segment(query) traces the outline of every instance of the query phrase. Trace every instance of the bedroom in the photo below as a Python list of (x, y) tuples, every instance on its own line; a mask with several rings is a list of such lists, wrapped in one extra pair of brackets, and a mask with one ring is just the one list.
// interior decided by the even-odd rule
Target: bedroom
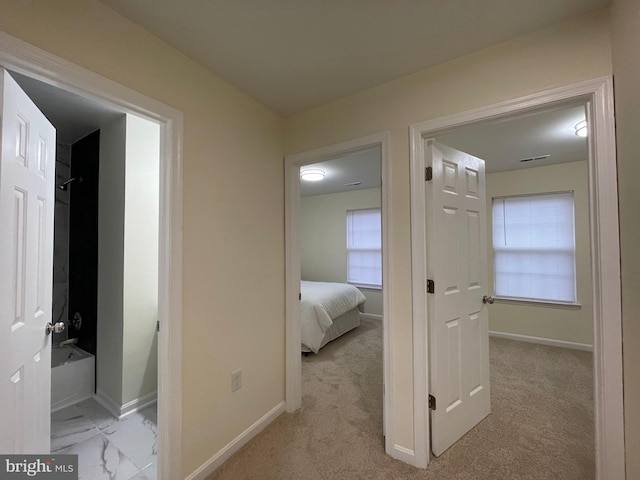
[[(299, 229), (303, 311), (306, 307), (305, 289), (319, 286), (307, 282), (329, 282), (355, 285), (362, 294), (341, 308), (336, 306), (336, 314), (343, 314), (345, 309), (359, 306), (361, 316), (381, 321), (383, 309), (381, 211), (381, 149), (377, 145), (329, 160), (301, 167)], [(338, 332), (323, 341), (305, 340), (306, 327), (303, 322), (303, 351), (313, 351), (317, 354), (319, 346), (355, 327), (360, 322), (355, 318), (352, 322), (346, 320), (343, 327), (338, 326)], [(310, 173), (316, 173), (321, 180), (307, 180)]]
[[(542, 110), (532, 110), (437, 134), (434, 149), (441, 148), (445, 155), (443, 162), (454, 158), (445, 145), (486, 160), (486, 210), (488, 294), (485, 298), (489, 335), (487, 369), (487, 381), (491, 376), (491, 400), (484, 415), (492, 413), (489, 422), (508, 417), (520, 419), (510, 428), (503, 426), (504, 438), (512, 435), (538, 452), (546, 449), (545, 444), (554, 446), (544, 456), (551, 458), (557, 448), (567, 453), (555, 459), (550, 472), (538, 471), (541, 477), (564, 475), (586, 478), (595, 477), (594, 384), (593, 350), (595, 321), (592, 272), (589, 194), (589, 149), (586, 105), (578, 101), (551, 105)], [(447, 321), (443, 331), (432, 315), (430, 354), (431, 358), (430, 389), (436, 397), (447, 397), (442, 382), (451, 382), (438, 372), (457, 366), (454, 361), (436, 366), (453, 346), (450, 328), (458, 322)], [(464, 435), (465, 430), (454, 434), (443, 428), (437, 439), (433, 429), (431, 439), (433, 452), (438, 456)], [(474, 345), (462, 338), (461, 356), (469, 361)], [(473, 364), (470, 369), (460, 366), (462, 380), (476, 377)], [(443, 413), (432, 412), (431, 421), (447, 424)], [(473, 261), (468, 276), (461, 274), (458, 281), (472, 280)], [(427, 211), (436, 198), (427, 194)], [(445, 302), (436, 289), (435, 302)], [(527, 408), (517, 413), (516, 405), (527, 404)], [(454, 403), (445, 412), (458, 408)], [(473, 321), (466, 328), (473, 332)], [(435, 338), (447, 345), (442, 347)]]

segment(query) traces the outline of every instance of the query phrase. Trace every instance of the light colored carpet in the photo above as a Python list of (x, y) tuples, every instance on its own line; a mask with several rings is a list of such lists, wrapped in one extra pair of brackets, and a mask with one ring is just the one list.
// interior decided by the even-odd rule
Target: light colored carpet
[(320, 480), (353, 479), (382, 480), (399, 479), (529, 480), (588, 480), (595, 478), (593, 416), (592, 357), (590, 353), (494, 338), (490, 340), (492, 413), (439, 458), (433, 458), (427, 470), (416, 469), (385, 455), (382, 433), (382, 376), (381, 325), (379, 321), (363, 320), (362, 325), (323, 348), (318, 355), (303, 358), (303, 408), (292, 414), (284, 414), (210, 476), (207, 480), (288, 480), (299, 479)]

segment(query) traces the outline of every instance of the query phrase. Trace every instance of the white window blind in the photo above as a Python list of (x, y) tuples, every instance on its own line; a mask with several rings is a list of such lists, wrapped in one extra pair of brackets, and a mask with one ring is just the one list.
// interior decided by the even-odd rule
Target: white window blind
[(381, 226), (381, 209), (352, 210), (347, 211), (347, 282), (361, 286), (382, 287), (382, 279)]
[(494, 289), (496, 296), (546, 301), (576, 302), (575, 247), (574, 204), (572, 191), (546, 194), (499, 198), (493, 198)]

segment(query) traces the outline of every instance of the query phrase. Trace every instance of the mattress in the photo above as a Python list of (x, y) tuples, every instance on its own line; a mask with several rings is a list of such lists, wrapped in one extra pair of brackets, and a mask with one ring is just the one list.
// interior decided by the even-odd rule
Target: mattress
[[(302, 344), (307, 350), (317, 353), (322, 346), (335, 337), (325, 341), (325, 337), (337, 319), (351, 310), (355, 309), (357, 315), (358, 309), (363, 307), (366, 298), (356, 287), (347, 284), (328, 282), (317, 282), (301, 281), (301, 336)], [(332, 329), (333, 334), (342, 334), (354, 327), (343, 330), (347, 326), (339, 325)], [(330, 332), (328, 337), (334, 336)]]
[[(357, 307), (334, 319), (332, 325), (327, 330), (319, 346), (320, 349), (333, 340), (341, 336), (360, 325), (360, 312), (359, 307)], [(301, 347), (301, 351), (305, 353), (311, 352), (311, 349), (305, 345), (304, 340)]]

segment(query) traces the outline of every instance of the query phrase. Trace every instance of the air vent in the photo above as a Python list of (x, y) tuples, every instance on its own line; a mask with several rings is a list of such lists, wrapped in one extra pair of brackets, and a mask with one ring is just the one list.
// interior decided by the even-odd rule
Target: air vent
[(353, 182), (345, 184), (345, 186), (349, 187), (356, 186), (360, 185), (362, 183), (358, 181), (359, 182)]
[(550, 157), (551, 155), (549, 154), (545, 154), (547, 155), (543, 155), (529, 158), (520, 159), (519, 162), (523, 163), (526, 162), (537, 161), (546, 159)]

